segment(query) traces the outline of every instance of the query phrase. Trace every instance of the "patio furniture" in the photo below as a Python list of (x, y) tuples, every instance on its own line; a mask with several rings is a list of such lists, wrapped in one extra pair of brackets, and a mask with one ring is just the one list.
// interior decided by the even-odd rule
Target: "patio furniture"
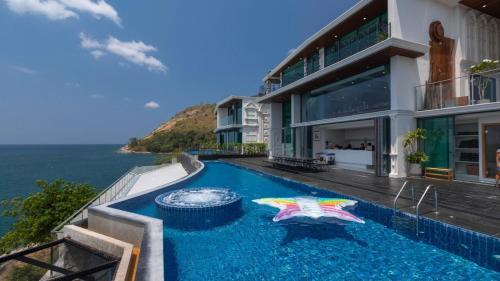
[(320, 160), (316, 159), (307, 158), (303, 158), (285, 157), (276, 156), (272, 159), (264, 161), (273, 165), (273, 167), (280, 168), (289, 168), (303, 170), (307, 170), (320, 171), (326, 169), (327, 165), (326, 163), (322, 163)]
[(423, 175), (427, 178), (438, 179), (444, 179), (450, 181), (453, 179), (453, 170), (444, 168), (438, 168), (426, 167), (425, 170), (425, 175)]

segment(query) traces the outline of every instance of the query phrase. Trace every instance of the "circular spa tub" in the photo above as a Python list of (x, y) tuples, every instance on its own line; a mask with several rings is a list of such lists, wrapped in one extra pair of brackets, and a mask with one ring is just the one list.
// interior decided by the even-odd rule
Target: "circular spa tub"
[(165, 224), (178, 228), (185, 229), (205, 229), (226, 224), (236, 219), (242, 215), (242, 198), (237, 194), (228, 189), (208, 187), (204, 188), (198, 188), (182, 189), (169, 192), (160, 195), (155, 198), (155, 202), (163, 218)]

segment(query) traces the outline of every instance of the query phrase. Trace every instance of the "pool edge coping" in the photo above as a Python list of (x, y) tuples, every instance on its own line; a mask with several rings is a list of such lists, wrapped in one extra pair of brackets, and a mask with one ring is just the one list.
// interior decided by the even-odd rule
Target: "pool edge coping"
[[(412, 219), (416, 220), (417, 218), (415, 214), (413, 214), (399, 210), (395, 210), (392, 208), (382, 205), (378, 203), (359, 198), (357, 196), (347, 195), (341, 192), (330, 190), (326, 188), (319, 186), (306, 183), (288, 178), (280, 176), (275, 175), (261, 171), (256, 170), (256, 169), (235, 163), (222, 160), (212, 161), (213, 162), (219, 162), (228, 164), (237, 167), (251, 171), (258, 174), (279, 179), (297, 184), (301, 184), (314, 189), (319, 189), (324, 191), (333, 192), (346, 197), (356, 200), (360, 202), (371, 204), (379, 208), (393, 211), (395, 214), (399, 214)], [(484, 233), (465, 228), (445, 222), (435, 219), (423, 216), (419, 216), (419, 220), (426, 221), (426, 220), (441, 224), (448, 227), (458, 229), (462, 231), (467, 232), (488, 238), (496, 239), (496, 240), (500, 241), (500, 237), (498, 237)]]
[(164, 185), (159, 186), (149, 190), (129, 196), (97, 206), (92, 207), (88, 209), (89, 215), (94, 214), (115, 218), (117, 222), (125, 220), (142, 226), (144, 230), (141, 245), (141, 253), (139, 263), (138, 277), (142, 278), (137, 280), (145, 280), (149, 281), (164, 280), (164, 270), (163, 231), (163, 220), (122, 210), (111, 206), (115, 204), (133, 199), (146, 194), (170, 187), (192, 178), (200, 174), (205, 168), (204, 162), (196, 159), (195, 161), (199, 162), (200, 166), (196, 171), (182, 178)]

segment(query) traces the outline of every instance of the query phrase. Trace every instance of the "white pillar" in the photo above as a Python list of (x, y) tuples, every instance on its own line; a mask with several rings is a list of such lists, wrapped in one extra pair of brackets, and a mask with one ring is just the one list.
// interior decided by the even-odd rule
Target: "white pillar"
[(324, 56), (325, 50), (324, 48), (320, 48), (319, 51), (319, 69), (323, 69), (325, 67), (325, 63)]
[(406, 158), (405, 151), (403, 145), (403, 140), (406, 133), (416, 128), (416, 119), (410, 114), (396, 114), (390, 116), (391, 140), (391, 149), (390, 154), (391, 170), (389, 176), (397, 178), (402, 177), (406, 177), (406, 172), (407, 166), (405, 156)]

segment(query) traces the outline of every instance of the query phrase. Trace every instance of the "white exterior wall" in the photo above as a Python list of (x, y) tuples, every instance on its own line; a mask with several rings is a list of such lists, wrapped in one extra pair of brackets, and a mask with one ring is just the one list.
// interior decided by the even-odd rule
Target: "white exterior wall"
[(242, 133), (242, 143), (253, 143), (260, 142), (261, 137), (259, 134), (259, 112), (260, 108), (253, 98), (246, 99), (242, 99), (242, 126), (243, 124)]

